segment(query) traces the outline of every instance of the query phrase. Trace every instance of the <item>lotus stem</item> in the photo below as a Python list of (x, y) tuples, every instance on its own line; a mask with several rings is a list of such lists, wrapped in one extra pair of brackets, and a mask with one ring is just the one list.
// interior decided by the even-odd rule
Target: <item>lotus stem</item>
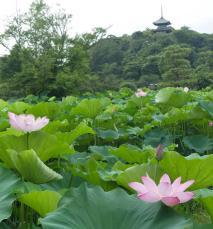
[(22, 204), (21, 202), (20, 211), (20, 220), (21, 228), (24, 229), (25, 213), (24, 206), (23, 202)]
[(30, 133), (28, 131), (27, 133), (27, 150), (29, 150), (29, 137)]

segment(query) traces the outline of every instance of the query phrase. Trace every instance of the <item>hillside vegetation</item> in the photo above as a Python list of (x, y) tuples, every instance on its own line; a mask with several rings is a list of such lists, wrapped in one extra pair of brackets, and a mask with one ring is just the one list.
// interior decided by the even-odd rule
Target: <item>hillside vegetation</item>
[(8, 50), (8, 54), (0, 57), (0, 96), (6, 99), (11, 98), (23, 97), (29, 94), (55, 96), (60, 97), (72, 94), (80, 94), (86, 91), (94, 92), (109, 89), (117, 89), (123, 86), (127, 86), (133, 89), (137, 87), (143, 87), (160, 88), (166, 86), (187, 86), (191, 88), (198, 89), (208, 87), (213, 85), (213, 35), (207, 34), (201, 34), (184, 27), (179, 30), (174, 30), (170, 34), (160, 33), (155, 33), (151, 30), (141, 31), (136, 32), (131, 35), (125, 35), (118, 37), (111, 35), (107, 35), (107, 31), (102, 28), (96, 28), (90, 33), (81, 34), (74, 37), (69, 36), (72, 24), (72, 17), (60, 9), (54, 14), (43, 0), (36, 0), (32, 4), (28, 12), (24, 14), (20, 14), (7, 23), (8, 25), (4, 33), (0, 35), (0, 44)]

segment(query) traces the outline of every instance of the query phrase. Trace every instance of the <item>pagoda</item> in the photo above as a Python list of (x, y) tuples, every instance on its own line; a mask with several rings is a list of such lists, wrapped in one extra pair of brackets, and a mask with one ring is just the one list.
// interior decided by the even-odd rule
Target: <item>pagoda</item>
[(156, 27), (157, 25), (157, 29), (154, 30), (154, 32), (164, 32), (168, 33), (172, 31), (172, 27), (168, 25), (171, 25), (170, 21), (169, 21), (165, 19), (164, 20), (163, 13), (162, 4), (161, 7), (161, 18), (153, 23)]

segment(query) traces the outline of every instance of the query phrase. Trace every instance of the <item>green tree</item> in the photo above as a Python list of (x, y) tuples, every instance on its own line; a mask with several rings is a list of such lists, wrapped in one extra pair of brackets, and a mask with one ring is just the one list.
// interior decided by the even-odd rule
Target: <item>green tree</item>
[(191, 85), (194, 81), (193, 69), (192, 68), (189, 59), (188, 59), (191, 52), (191, 48), (179, 46), (180, 45), (172, 45), (167, 48), (162, 52), (160, 56), (159, 67), (162, 77), (162, 78), (166, 85), (171, 86), (182, 86)]
[[(51, 13), (49, 7), (45, 4), (43, 0), (36, 0), (31, 5), (29, 12), (16, 16), (8, 25), (7, 29), (1, 36), (1, 44), (9, 49), (10, 53), (1, 59), (0, 68), (0, 77), (1, 81), (5, 82), (5, 77), (9, 75), (10, 82), (7, 83), (10, 90), (18, 93), (11, 93), (20, 96), (24, 96), (30, 93), (37, 94), (51, 92), (51, 88), (55, 81), (55, 78), (58, 72), (62, 71), (67, 58), (67, 50), (71, 45), (70, 39), (68, 36), (68, 28), (71, 19), (71, 15), (67, 15), (64, 11), (60, 10), (56, 13)], [(17, 88), (21, 88), (20, 92)]]
[(213, 86), (213, 51), (209, 51), (203, 51), (198, 54), (198, 58), (197, 59), (195, 73), (197, 81), (197, 83), (196, 87), (199, 89), (210, 86)]

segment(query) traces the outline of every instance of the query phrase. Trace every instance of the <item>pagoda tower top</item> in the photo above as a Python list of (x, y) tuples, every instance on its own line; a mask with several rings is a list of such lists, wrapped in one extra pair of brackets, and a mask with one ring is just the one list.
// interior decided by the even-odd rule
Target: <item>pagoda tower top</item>
[(169, 26), (167, 25), (171, 25), (171, 22), (167, 20), (163, 17), (163, 8), (161, 4), (161, 15), (160, 19), (156, 20), (158, 21), (153, 22), (154, 25), (157, 26), (157, 29), (153, 31), (158, 32), (171, 32), (172, 28)]

